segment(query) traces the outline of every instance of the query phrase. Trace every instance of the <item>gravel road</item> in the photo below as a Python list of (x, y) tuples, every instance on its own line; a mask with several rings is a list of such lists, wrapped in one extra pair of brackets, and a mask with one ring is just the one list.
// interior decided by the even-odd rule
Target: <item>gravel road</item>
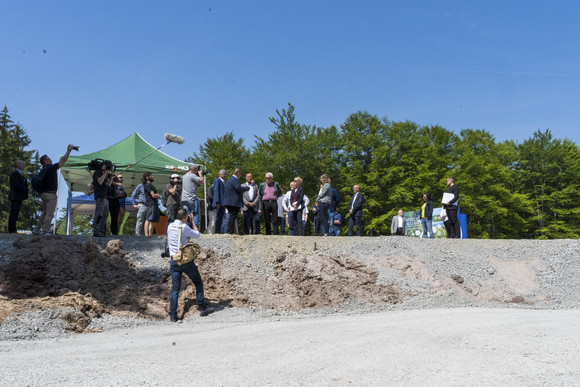
[(198, 262), (214, 312), (205, 318), (185, 306), (195, 296), (189, 279), (183, 286), (180, 304), (183, 320), (176, 324), (167, 320), (167, 261), (160, 257), (164, 239), (127, 237), (89, 241), (83, 238), (1, 236), (0, 243), (0, 379), (2, 385), (385, 385), (580, 385), (580, 241), (421, 240), (399, 237), (367, 238), (316, 238), (208, 236), (199, 240), (204, 252)]
[(15, 343), (0, 342), (1, 378), (3, 385), (25, 386), (34, 385), (191, 385), (216, 386), (239, 385), (457, 385), (578, 385), (580, 378), (580, 310), (531, 310), (462, 308), (383, 312), (358, 315), (331, 315), (320, 318), (278, 319), (253, 317), (229, 310), (212, 318), (196, 319), (175, 325), (165, 324), (81, 335), (60, 340), (40, 340)]

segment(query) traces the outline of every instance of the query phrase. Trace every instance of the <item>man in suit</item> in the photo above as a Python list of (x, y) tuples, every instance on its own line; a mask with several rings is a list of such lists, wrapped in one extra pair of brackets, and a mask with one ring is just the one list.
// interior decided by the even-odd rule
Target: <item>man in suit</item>
[(236, 235), (235, 227), (240, 209), (243, 205), (243, 193), (251, 188), (247, 186), (243, 187), (240, 183), (239, 180), (242, 174), (241, 170), (238, 168), (234, 170), (233, 175), (225, 182), (224, 187), (223, 204), (229, 212), (228, 227), (227, 231), (229, 234)]
[(349, 208), (349, 212), (350, 216), (348, 230), (348, 236), (353, 236), (353, 226), (356, 225), (357, 231), (356, 230), (357, 236), (361, 236), (362, 228), (362, 217), (363, 213), (362, 211), (362, 207), (364, 203), (364, 197), (360, 190), (360, 185), (353, 185), (353, 191), (354, 193), (351, 200)]
[(22, 202), (28, 198), (29, 191), (27, 179), (22, 175), (26, 165), (23, 160), (16, 160), (14, 164), (16, 168), (10, 176), (10, 183), (9, 200), (11, 201), (11, 205), (8, 223), (8, 233), (16, 233), (17, 229), (16, 225), (22, 206)]
[(404, 213), (402, 209), (398, 210), (398, 215), (395, 215), (392, 220), (391, 229), (391, 234), (394, 235), (407, 236), (407, 226), (406, 219), (402, 217)]
[(260, 234), (260, 214), (258, 213), (259, 207), (258, 187), (254, 182), (252, 173), (248, 173), (245, 178), (247, 182), (241, 185), (244, 187), (249, 187), (250, 189), (243, 193), (243, 206), (242, 208), (244, 224), (244, 232), (246, 235), (255, 234)]
[(223, 205), (224, 199), (224, 185), (227, 171), (224, 169), (219, 170), (218, 178), (214, 182), (213, 186), (214, 192), (214, 196), (212, 204), (215, 209), (216, 214), (214, 233), (219, 235), (221, 232), (223, 219), (225, 214), (225, 206)]

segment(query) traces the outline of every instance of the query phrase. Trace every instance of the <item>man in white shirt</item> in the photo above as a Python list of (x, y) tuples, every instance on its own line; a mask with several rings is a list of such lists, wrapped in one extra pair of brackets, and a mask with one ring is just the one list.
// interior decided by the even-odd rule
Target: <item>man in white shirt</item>
[(243, 206), (241, 210), (243, 214), (244, 226), (244, 231), (245, 235), (256, 234), (260, 234), (260, 216), (259, 212), (260, 204), (259, 206), (258, 188), (253, 179), (253, 174), (247, 173), (245, 178), (246, 182), (241, 186), (247, 186), (251, 189), (243, 193)]
[[(203, 283), (198, 268), (193, 260), (180, 266), (171, 259), (170, 262), (170, 270), (172, 282), (172, 287), (170, 299), (170, 319), (173, 323), (178, 321), (177, 312), (178, 300), (181, 283), (182, 274), (184, 273), (191, 279), (195, 286), (196, 290), (196, 299), (198, 308), (202, 314), (209, 314), (210, 308), (205, 304), (204, 297)], [(190, 238), (200, 239), (200, 234), (195, 223), (193, 223), (193, 230), (186, 224), (188, 217), (188, 211), (184, 209), (180, 209), (177, 213), (177, 219), (167, 227), (167, 237), (170, 256), (173, 257), (177, 252), (180, 247), (186, 245)], [(179, 230), (181, 227), (181, 240), (179, 240)]]

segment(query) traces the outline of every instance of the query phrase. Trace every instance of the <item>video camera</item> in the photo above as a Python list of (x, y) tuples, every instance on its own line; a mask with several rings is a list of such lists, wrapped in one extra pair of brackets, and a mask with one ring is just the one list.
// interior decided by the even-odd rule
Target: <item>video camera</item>
[(202, 176), (206, 176), (208, 172), (207, 171), (205, 167), (200, 165), (197, 165), (197, 169), (200, 171), (201, 171)]
[(97, 170), (101, 170), (103, 165), (104, 165), (106, 170), (111, 170), (113, 173), (116, 169), (116, 167), (110, 160), (96, 159), (92, 159), (88, 164), (88, 168), (86, 168), (90, 171)]

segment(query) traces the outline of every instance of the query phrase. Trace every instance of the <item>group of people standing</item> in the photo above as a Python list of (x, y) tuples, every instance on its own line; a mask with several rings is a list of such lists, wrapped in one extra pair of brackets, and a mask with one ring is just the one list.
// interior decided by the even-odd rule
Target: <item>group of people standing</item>
[[(245, 183), (241, 184), (239, 180), (242, 175), (241, 169), (236, 169), (230, 177), (226, 179), (227, 174), (226, 170), (221, 169), (209, 189), (207, 202), (209, 217), (209, 233), (221, 233), (238, 234), (237, 225), (237, 219), (240, 213), (243, 217), (244, 233), (248, 235), (260, 233), (260, 221), (262, 214), (265, 222), (265, 235), (284, 235), (288, 227), (288, 234), (299, 236), (304, 234), (308, 219), (310, 200), (304, 191), (302, 178), (296, 177), (289, 184), (289, 189), (285, 194), (271, 172), (266, 173), (264, 182), (258, 185), (250, 172), (245, 175)], [(314, 235), (340, 235), (342, 217), (337, 213), (337, 208), (340, 198), (337, 190), (332, 186), (328, 174), (323, 174), (320, 178), (320, 190), (314, 198), (311, 210), (314, 216)], [(355, 226), (357, 235), (361, 236), (362, 228), (362, 206), (365, 200), (357, 184), (353, 189), (354, 193), (349, 210), (350, 217), (349, 228), (349, 235), (353, 235)], [(221, 227), (225, 219), (227, 219), (227, 227)]]
[[(49, 156), (45, 154), (40, 157), (41, 169), (31, 182), (22, 174), (27, 164), (22, 160), (16, 160), (14, 164), (15, 169), (10, 176), (10, 184), (9, 199), (11, 203), (8, 224), (8, 233), (17, 233), (17, 222), (22, 206), (23, 201), (27, 199), (34, 189), (40, 196), (41, 200), (41, 213), (36, 226), (32, 230), (33, 233), (39, 235), (48, 235), (52, 234), (51, 229), (57, 204), (58, 178), (58, 171), (66, 162), (75, 146), (68, 144), (66, 153), (61, 157), (57, 163), (53, 163)], [(32, 187), (28, 184), (32, 183)]]
[[(459, 190), (455, 183), (454, 177), (448, 177), (446, 182), (449, 189), (444, 193), (443, 204), (443, 208), (440, 216), (444, 223), (447, 235), (447, 238), (461, 238), (461, 231), (458, 216), (458, 210)], [(419, 217), (423, 231), (422, 238), (434, 238), (432, 223), (434, 205), (429, 193), (424, 193), (422, 197), (423, 201), (420, 211)], [(391, 234), (396, 235), (407, 236), (407, 223), (403, 216), (404, 212), (400, 208), (397, 215), (393, 216), (391, 226)]]

